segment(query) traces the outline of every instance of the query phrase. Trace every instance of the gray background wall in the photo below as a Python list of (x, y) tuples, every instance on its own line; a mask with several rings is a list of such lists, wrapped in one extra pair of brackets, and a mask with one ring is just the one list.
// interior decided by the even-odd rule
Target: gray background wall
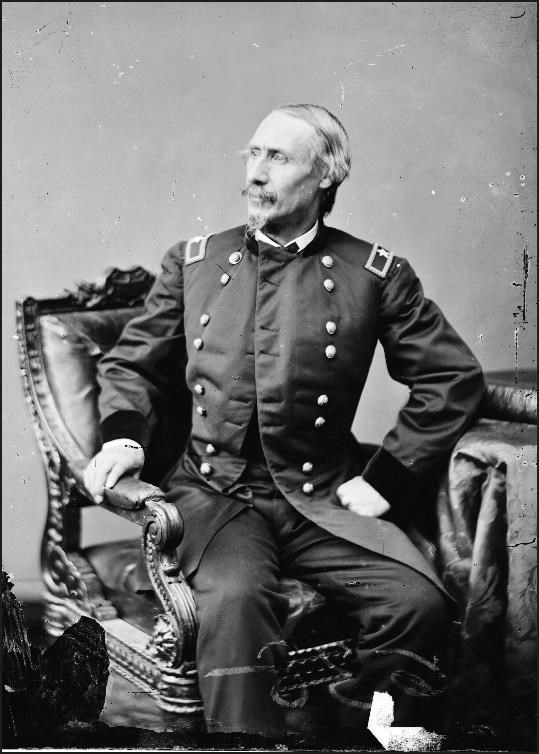
[[(239, 224), (244, 221), (243, 171), (238, 152), (271, 106), (288, 101), (310, 101), (326, 105), (341, 118), (350, 135), (353, 152), (353, 174), (340, 191), (330, 223), (383, 245), (410, 259), (423, 280), (427, 294), (436, 300), (487, 369), (534, 366), (535, 240), (535, 3), (324, 3), (145, 3), (7, 3), (3, 4), (4, 207), (3, 212), (3, 354), (4, 564), (18, 582), (38, 583), (38, 549), (46, 508), (44, 476), (20, 386), (14, 334), (14, 301), (17, 296), (53, 297), (80, 280), (96, 280), (112, 265), (125, 268), (138, 263), (157, 271), (163, 252), (178, 239)], [(361, 439), (380, 441), (407, 392), (387, 378), (382, 354), (378, 354), (354, 428)], [(133, 529), (102, 511), (89, 511), (87, 542), (134, 533)]]

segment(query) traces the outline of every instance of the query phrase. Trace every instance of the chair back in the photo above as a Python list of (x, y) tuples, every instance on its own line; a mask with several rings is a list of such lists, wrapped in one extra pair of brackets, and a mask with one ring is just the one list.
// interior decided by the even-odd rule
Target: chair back
[[(27, 400), (30, 404), (39, 438), (48, 446), (52, 444), (68, 462), (90, 459), (100, 448), (99, 429), (97, 363), (117, 342), (127, 322), (142, 312), (144, 299), (153, 283), (154, 275), (139, 267), (127, 271), (111, 270), (102, 285), (80, 283), (78, 290), (61, 298), (38, 300), (30, 298), (17, 302), (18, 335), (21, 367)], [(143, 479), (157, 484), (182, 452), (190, 429), (190, 395), (186, 387), (182, 365), (178, 365), (178, 373), (174, 391), (155, 407), (158, 419), (157, 428), (148, 450)]]

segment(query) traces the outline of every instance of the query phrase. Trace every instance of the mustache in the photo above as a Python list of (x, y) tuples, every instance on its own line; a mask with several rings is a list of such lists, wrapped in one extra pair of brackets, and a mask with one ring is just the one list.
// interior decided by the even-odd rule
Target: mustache
[(277, 200), (277, 195), (273, 192), (264, 190), (251, 184), (247, 184), (242, 190), (242, 196), (247, 196), (252, 199), (271, 203), (275, 203)]

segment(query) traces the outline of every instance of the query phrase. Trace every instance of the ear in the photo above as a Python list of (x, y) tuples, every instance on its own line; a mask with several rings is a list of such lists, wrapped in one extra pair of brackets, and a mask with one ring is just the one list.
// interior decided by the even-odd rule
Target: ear
[(319, 188), (324, 189), (325, 189), (329, 188), (332, 184), (333, 183), (330, 178), (326, 176), (321, 180), (319, 184)]

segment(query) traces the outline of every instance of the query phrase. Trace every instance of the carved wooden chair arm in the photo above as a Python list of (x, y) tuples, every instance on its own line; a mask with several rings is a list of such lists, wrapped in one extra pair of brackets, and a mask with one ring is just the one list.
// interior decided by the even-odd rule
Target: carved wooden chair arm
[[(155, 486), (131, 477), (124, 477), (117, 482), (113, 489), (105, 490), (105, 501), (99, 506), (142, 527), (142, 547), (151, 583), (166, 612), (160, 617), (148, 649), (153, 654), (157, 656), (161, 662), (170, 667), (178, 667), (183, 661), (193, 659), (197, 630), (196, 608), (191, 590), (184, 578), (180, 569), (176, 549), (182, 541), (184, 530), (183, 520), (177, 508), (165, 500), (163, 491)], [(84, 459), (71, 464), (73, 478), (80, 492), (89, 499), (94, 499), (84, 486), (83, 473), (89, 460)]]

